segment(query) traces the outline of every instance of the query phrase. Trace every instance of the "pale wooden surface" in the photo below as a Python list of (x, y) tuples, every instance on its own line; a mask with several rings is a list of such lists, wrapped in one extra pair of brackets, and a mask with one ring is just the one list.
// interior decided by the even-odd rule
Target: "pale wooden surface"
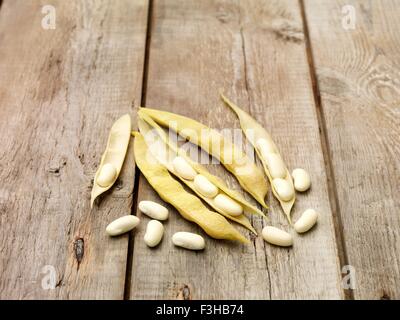
[[(91, 211), (89, 202), (92, 179), (107, 140), (108, 129), (117, 118), (125, 113), (135, 114), (132, 105), (140, 103), (147, 19), (147, 2), (123, 0), (111, 5), (110, 1), (52, 1), (57, 9), (57, 30), (45, 30), (41, 28), (41, 1), (4, 0), (0, 12), (0, 57), (1, 171), (1, 229), (0, 236), (1, 266), (0, 297), (20, 299), (39, 298), (97, 298), (122, 299), (124, 295), (128, 235), (110, 240), (103, 231), (107, 223), (123, 214), (131, 212), (134, 169), (132, 151), (130, 152), (116, 188)], [(40, 272), (45, 265), (54, 266), (57, 272), (57, 287), (53, 290), (43, 290), (41, 283), (45, 275)]]
[[(399, 253), (399, 203), (395, 193), (399, 176), (398, 115), (399, 91), (398, 48), (398, 0), (384, 2), (295, 0), (231, 1), (144, 1), (56, 1), (57, 30), (43, 30), (40, 25), (42, 7), (47, 1), (4, 1), (0, 9), (0, 176), (2, 184), (0, 192), (0, 299), (68, 298), (151, 299), (283, 299), (400, 298)], [(207, 248), (202, 254), (174, 248), (169, 239), (176, 230), (204, 232), (182, 218), (171, 207), (164, 240), (158, 248), (148, 249), (142, 240), (148, 219), (136, 210), (137, 200), (158, 198), (143, 176), (136, 174), (136, 189), (133, 193), (135, 170), (131, 147), (118, 185), (90, 210), (89, 205), (91, 181), (101, 156), (112, 121), (129, 112), (136, 123), (135, 110), (142, 100), (148, 106), (187, 115), (218, 129), (239, 128), (239, 122), (218, 97), (219, 89), (259, 120), (270, 132), (279, 146), (290, 169), (299, 166), (309, 170), (313, 181), (312, 190), (298, 197), (293, 213), (294, 221), (306, 207), (314, 207), (322, 213), (316, 228), (304, 236), (298, 236), (289, 228), (276, 200), (269, 196), (271, 222), (291, 232), (296, 240), (292, 250), (273, 247), (254, 237), (249, 247), (206, 238)], [(132, 211), (144, 220), (137, 231), (111, 240), (104, 232), (107, 222)], [(341, 25), (341, 7), (346, 4), (355, 5), (357, 19), (356, 30), (346, 32)], [(53, 290), (42, 290), (42, 267), (53, 265), (57, 271), (57, 287)], [(347, 263), (356, 269), (356, 290), (343, 290), (341, 269)], [(209, 169), (227, 180), (232, 187), (240, 189), (235, 179), (219, 166), (211, 165)], [(259, 233), (265, 223), (260, 217), (252, 217), (252, 223)], [(242, 227), (240, 231), (251, 237)]]
[[(321, 105), (329, 143), (329, 154), (336, 184), (341, 224), (347, 259), (346, 263), (355, 267), (357, 280), (354, 295), (356, 299), (400, 299), (400, 202), (398, 198), (400, 174), (399, 160), (400, 156), (400, 118), (400, 36), (398, 32), (400, 25), (400, 1), (305, 1), (312, 50), (321, 97)], [(343, 5), (353, 5), (356, 11), (356, 29), (347, 31), (342, 28), (340, 11)]]

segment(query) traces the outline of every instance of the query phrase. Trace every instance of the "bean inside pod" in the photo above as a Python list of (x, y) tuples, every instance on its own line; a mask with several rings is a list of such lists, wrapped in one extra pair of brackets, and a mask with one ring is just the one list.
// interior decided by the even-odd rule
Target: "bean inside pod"
[(94, 178), (90, 204), (93, 207), (94, 202), (97, 197), (111, 188), (117, 179), (121, 171), (124, 162), (131, 135), (131, 117), (127, 114), (117, 120), (113, 125), (110, 131), (107, 144), (106, 149), (102, 156), (100, 164)]

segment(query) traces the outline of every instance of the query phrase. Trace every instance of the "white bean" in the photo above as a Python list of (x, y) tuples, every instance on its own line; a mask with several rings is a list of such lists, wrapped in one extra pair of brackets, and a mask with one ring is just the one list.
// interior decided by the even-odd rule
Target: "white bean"
[(214, 199), (214, 205), (221, 210), (230, 215), (234, 216), (238, 216), (242, 214), (243, 213), (243, 209), (241, 205), (231, 198), (224, 194), (218, 194)]
[(306, 232), (312, 228), (314, 226), (318, 219), (318, 213), (313, 209), (308, 209), (304, 211), (302, 215), (295, 224), (294, 228), (298, 233), (302, 233)]
[(294, 182), (294, 186), (297, 191), (303, 192), (309, 189), (311, 185), (311, 180), (309, 175), (308, 172), (303, 169), (299, 168), (293, 170), (292, 175)]
[(139, 206), (140, 211), (148, 216), (153, 219), (160, 220), (167, 220), (169, 214), (168, 209), (161, 205), (155, 202), (145, 200), (147, 201), (140, 201)]
[(214, 198), (218, 193), (218, 188), (205, 177), (205, 176), (199, 174), (195, 177), (194, 182), (194, 187), (196, 191), (197, 191), (204, 196), (210, 198)]
[(280, 155), (278, 154), (272, 153), (268, 153), (265, 158), (267, 165), (269, 171), (273, 179), (278, 178), (285, 178), (287, 174), (287, 170), (283, 161)]
[(277, 151), (275, 145), (270, 141), (266, 139), (262, 138), (261, 138), (257, 140), (256, 145), (257, 148), (260, 152), (264, 159), (265, 158), (266, 160), (267, 154), (278, 152)]
[(187, 180), (192, 180), (196, 177), (197, 173), (191, 166), (183, 157), (178, 156), (174, 158), (172, 162), (173, 166), (174, 169), (179, 176)]
[(294, 195), (294, 190), (290, 183), (284, 179), (278, 178), (277, 179), (273, 179), (273, 186), (278, 195), (281, 200), (286, 201), (293, 199)]
[(199, 235), (193, 233), (185, 232), (176, 232), (172, 237), (172, 241), (174, 245), (188, 249), (193, 250), (201, 250), (205, 248), (205, 242), (203, 237)]
[(158, 245), (162, 239), (164, 232), (164, 227), (160, 221), (156, 220), (152, 220), (148, 222), (145, 235), (144, 236), (144, 241), (148, 247), (154, 247)]
[(293, 240), (292, 236), (288, 233), (278, 228), (270, 226), (265, 226), (262, 231), (262, 235), (265, 241), (278, 246), (290, 246), (293, 244)]
[(97, 178), (96, 181), (99, 186), (104, 187), (104, 188), (109, 186), (114, 182), (115, 178), (117, 175), (117, 171), (114, 165), (110, 163), (107, 163), (103, 165)]
[(106, 228), (106, 232), (111, 236), (115, 236), (120, 235), (129, 231), (136, 227), (140, 222), (140, 219), (135, 216), (131, 215), (127, 215), (119, 218), (110, 223)]

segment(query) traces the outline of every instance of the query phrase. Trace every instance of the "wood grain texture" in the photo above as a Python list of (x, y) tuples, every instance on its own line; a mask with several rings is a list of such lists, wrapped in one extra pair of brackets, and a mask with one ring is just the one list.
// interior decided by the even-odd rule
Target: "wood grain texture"
[[(400, 299), (400, 219), (399, 212), (400, 204), (398, 195), (400, 144), (399, 146), (400, 60), (399, 52), (400, 48), (399, 22), (400, 8), (398, 1), (317, 1), (305, 0), (305, 8), (321, 102), (322, 113), (325, 124), (334, 176), (336, 183), (338, 207), (348, 263), (356, 269), (356, 288), (353, 295), (357, 299)], [(346, 5), (353, 6), (355, 14), (355, 29), (345, 30), (342, 25), (342, 20), (345, 15), (341, 9)]]
[[(248, 1), (244, 2), (218, 1), (156, 1), (153, 8), (146, 102), (147, 106), (164, 109), (191, 117), (217, 129), (240, 128), (234, 115), (219, 99), (218, 90), (223, 89), (228, 97), (256, 117), (270, 132), (281, 149), (290, 169), (299, 166), (310, 171), (313, 181), (312, 190), (304, 195), (300, 195), (293, 214), (295, 221), (306, 207), (313, 207), (322, 213), (317, 228), (303, 236), (298, 236), (290, 229), (276, 200), (270, 197), (271, 209), (270, 216), (273, 224), (291, 232), (296, 239), (293, 249), (276, 248), (265, 243), (261, 237), (253, 238), (250, 246), (231, 244), (206, 238), (206, 250), (200, 254), (173, 247), (170, 238), (174, 232), (182, 230), (203, 233), (194, 225), (186, 221), (172, 208), (164, 239), (157, 249), (148, 249), (142, 241), (145, 228), (144, 223), (135, 236), (132, 267), (130, 299), (238, 299), (323, 298), (328, 299), (343, 298), (340, 269), (319, 134), (303, 34), (300, 8), (297, 1)], [(139, 187), (139, 200), (161, 201), (141, 176)], [(240, 189), (233, 177), (216, 165), (210, 165), (210, 170), (225, 178), (231, 186)], [(260, 232), (265, 223), (261, 218), (252, 217), (253, 226)], [(148, 221), (139, 211), (137, 215)]]
[[(24, 1), (4, 0), (0, 13), (0, 146), (0, 179), (2, 183), (0, 194), (0, 257), (0, 299), (66, 298), (71, 299), (102, 298), (123, 299), (128, 241), (128, 235), (113, 239), (106, 237), (105, 226), (112, 220), (131, 211), (134, 174), (133, 156), (131, 148), (116, 186), (90, 211), (90, 198), (91, 182), (107, 140), (108, 130), (116, 119), (126, 113), (134, 113), (134, 105), (140, 104), (142, 76), (147, 20), (147, 1), (122, 0), (116, 1)], [(56, 9), (56, 30), (46, 30), (41, 27), (42, 5), (52, 4)], [(53, 266), (56, 271), (56, 289), (44, 290), (42, 286), (49, 278), (49, 270), (44, 266)]]

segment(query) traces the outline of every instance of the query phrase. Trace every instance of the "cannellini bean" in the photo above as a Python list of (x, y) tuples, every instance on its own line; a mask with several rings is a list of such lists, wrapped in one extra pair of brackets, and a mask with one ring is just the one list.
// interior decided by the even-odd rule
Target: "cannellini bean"
[(178, 175), (187, 180), (192, 180), (196, 177), (197, 173), (191, 166), (183, 157), (179, 156), (175, 157), (172, 163), (174, 168), (174, 169)]
[(290, 246), (293, 244), (293, 240), (292, 236), (288, 233), (278, 228), (270, 226), (265, 226), (262, 231), (262, 235), (265, 241), (278, 246)]
[(262, 138), (261, 138), (256, 141), (256, 147), (260, 152), (264, 159), (265, 158), (266, 160), (267, 155), (273, 153), (277, 153), (277, 151), (275, 145), (270, 141), (266, 139)]
[(283, 161), (280, 155), (278, 154), (272, 153), (268, 153), (265, 158), (267, 165), (269, 171), (273, 179), (278, 178), (285, 178), (287, 174), (287, 170)]
[(129, 231), (136, 227), (140, 222), (140, 219), (135, 216), (131, 215), (127, 215), (119, 218), (110, 223), (106, 228), (106, 232), (111, 236), (115, 236), (120, 235)]
[(297, 191), (303, 192), (309, 189), (311, 185), (311, 180), (309, 175), (307, 171), (303, 169), (299, 168), (293, 170), (292, 175), (294, 182), (294, 186)]
[(167, 220), (169, 214), (168, 209), (161, 205), (155, 202), (151, 201), (140, 201), (139, 206), (140, 211), (148, 216), (153, 219), (160, 220)]
[(194, 184), (195, 190), (202, 194), (204, 196), (210, 198), (214, 198), (218, 193), (218, 188), (205, 177), (205, 176), (199, 174), (195, 177), (194, 182)]
[(203, 237), (199, 235), (193, 233), (185, 232), (178, 232), (173, 235), (172, 240), (173, 244), (177, 246), (192, 250), (201, 250), (205, 248), (205, 242)]
[(144, 236), (144, 241), (148, 247), (154, 247), (158, 245), (162, 239), (164, 232), (164, 227), (160, 221), (156, 220), (152, 220), (148, 222), (145, 235)]
[(107, 187), (111, 185), (114, 181), (117, 175), (117, 171), (114, 165), (109, 163), (105, 163), (102, 167), (98, 176), (96, 180), (97, 184), (102, 187)]
[(273, 186), (278, 195), (280, 199), (284, 201), (288, 201), (292, 199), (294, 196), (294, 190), (291, 184), (287, 181), (283, 179), (279, 178), (275, 179), (273, 179)]
[(302, 215), (295, 224), (294, 228), (298, 233), (302, 233), (306, 232), (312, 228), (314, 226), (318, 219), (318, 213), (313, 209), (308, 209), (304, 211)]
[(219, 194), (215, 197), (214, 201), (214, 205), (226, 213), (233, 216), (238, 216), (242, 214), (243, 213), (243, 209), (241, 205), (231, 198), (224, 194)]

